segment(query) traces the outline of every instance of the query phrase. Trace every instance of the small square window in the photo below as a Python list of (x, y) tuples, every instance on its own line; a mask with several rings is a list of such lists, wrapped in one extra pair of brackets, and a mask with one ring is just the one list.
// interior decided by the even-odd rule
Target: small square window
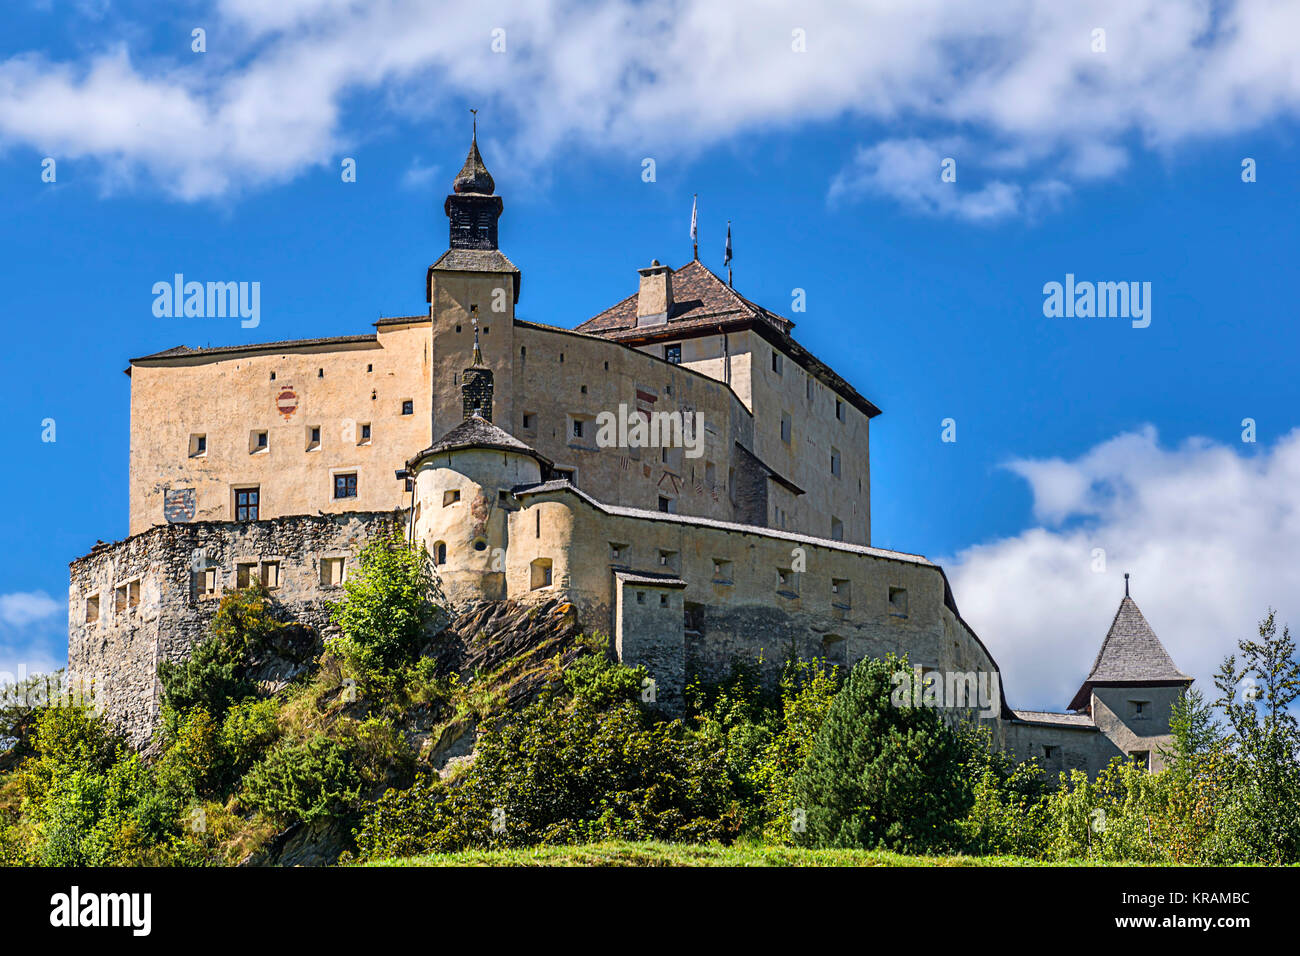
[(843, 522), (835, 516), (831, 516), (831, 539), (838, 541), (844, 540), (844, 533)]
[(318, 424), (311, 426), (307, 426), (307, 433), (306, 450), (309, 451), (319, 450), (321, 446), (321, 428)]
[(1131, 715), (1134, 719), (1143, 720), (1149, 718), (1149, 702), (1144, 700), (1130, 700)]
[(646, 593), (643, 591), (637, 591), (636, 594), (636, 602), (639, 604), (644, 604), (645, 602)]
[(668, 602), (668, 598), (667, 594), (660, 594), (659, 602), (661, 606), (667, 606)]
[(831, 585), (832, 604), (845, 610), (851, 606), (851, 581), (848, 579), (842, 579), (832, 578)]
[(536, 414), (527, 412), (522, 414), (522, 428), (527, 431), (533, 431), (536, 427)]
[(250, 454), (265, 452), (269, 449), (269, 433), (265, 430), (253, 430), (250, 434)]
[(85, 623), (89, 624), (97, 623), (99, 616), (99, 595), (95, 594), (87, 598), (86, 603)]
[(459, 489), (450, 490), (444, 491), (443, 502), (443, 507), (447, 507), (460, 501), (461, 493)]
[(713, 576), (715, 583), (730, 583), (732, 571), (732, 562), (726, 559), (716, 558), (713, 561)]
[(889, 612), (892, 616), (903, 617), (908, 617), (908, 597), (906, 588), (896, 587), (890, 587), (888, 591)]
[(413, 399), (402, 400), (401, 411), (401, 415), (413, 415)]
[(534, 590), (551, 586), (553, 577), (553, 568), (551, 559), (539, 558), (532, 561), (530, 567), (531, 589)]
[(677, 562), (678, 552), (667, 550), (659, 550), (659, 566), (671, 570), (677, 570)]
[(371, 425), (368, 423), (364, 423), (360, 425), (359, 432), (359, 444), (364, 445), (370, 444), (372, 435), (371, 430)]
[(673, 504), (672, 499), (664, 496), (658, 496), (658, 511), (665, 513), (673, 513)]
[(675, 344), (673, 345), (668, 345), (664, 347), (664, 356), (667, 361), (672, 364), (680, 364), (681, 360), (681, 344)]
[(206, 434), (191, 434), (189, 441), (189, 449), (188, 453), (189, 457), (202, 457), (206, 455), (207, 451)]
[(258, 566), (256, 562), (242, 562), (236, 564), (236, 587), (240, 589), (246, 588), (253, 584), (257, 579), (257, 570)]
[(266, 561), (261, 563), (261, 583), (268, 589), (275, 589), (280, 587), (280, 562), (276, 561)]
[(357, 497), (357, 477), (356, 473), (349, 473), (347, 474), (338, 474), (334, 476), (334, 499), (353, 498)]
[(345, 559), (341, 557), (321, 558), (320, 563), (320, 582), (322, 586), (331, 587), (340, 586), (344, 580)]
[(583, 435), (584, 422), (580, 419), (574, 419), (572, 423), (572, 435), (576, 438), (581, 438)]
[(1150, 771), (1150, 751), (1146, 750), (1128, 752), (1130, 759), (1135, 766), (1141, 769)]
[(615, 561), (624, 560), (629, 547), (626, 543), (610, 542), (610, 560)]
[(218, 592), (218, 572), (216, 568), (209, 568), (196, 571), (194, 575), (195, 581), (195, 591), (198, 598), (202, 599), (215, 597)]

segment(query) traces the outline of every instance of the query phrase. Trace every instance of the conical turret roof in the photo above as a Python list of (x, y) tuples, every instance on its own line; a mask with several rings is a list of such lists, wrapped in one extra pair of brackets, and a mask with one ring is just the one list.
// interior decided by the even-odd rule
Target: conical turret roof
[(1192, 678), (1178, 670), (1170, 656), (1148, 623), (1134, 600), (1126, 594), (1122, 600), (1089, 674), (1069, 706), (1072, 711), (1088, 707), (1091, 689), (1095, 685), (1124, 685), (1192, 683)]

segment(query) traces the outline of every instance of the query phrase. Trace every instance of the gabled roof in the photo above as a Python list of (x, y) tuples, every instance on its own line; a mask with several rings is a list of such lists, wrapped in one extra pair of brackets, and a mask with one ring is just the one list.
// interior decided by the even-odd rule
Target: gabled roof
[(377, 334), (364, 334), (275, 341), (271, 342), (196, 348), (180, 345), (155, 353), (130, 359), (132, 364), (156, 360), (187, 358), (200, 358), (211, 355), (220, 355), (277, 351), (289, 349), (370, 344), (377, 343)]
[(548, 468), (553, 463), (531, 447), (477, 414), (473, 414), (447, 432), (430, 446), (409, 459), (407, 465), (409, 469), (422, 460), (436, 454), (471, 448), (484, 448), (518, 453), (531, 456)]
[(672, 273), (672, 306), (665, 324), (637, 327), (637, 294), (632, 295), (576, 327), (575, 332), (595, 335), (630, 345), (716, 333), (721, 328), (729, 331), (752, 328), (869, 418), (879, 415), (881, 410), (863, 396), (831, 368), (793, 339), (790, 332), (795, 323), (743, 297), (699, 261), (694, 260)]
[(1138, 685), (1192, 683), (1192, 678), (1179, 671), (1132, 598), (1126, 594), (1120, 604), (1110, 628), (1090, 672), (1069, 706), (1069, 710), (1082, 710), (1088, 706), (1091, 688), (1096, 685)]

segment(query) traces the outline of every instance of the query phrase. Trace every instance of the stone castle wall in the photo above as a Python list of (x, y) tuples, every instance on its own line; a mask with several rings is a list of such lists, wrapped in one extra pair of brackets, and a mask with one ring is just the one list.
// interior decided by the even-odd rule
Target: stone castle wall
[(160, 710), (160, 689), (156, 675), (160, 660), (182, 661), (205, 635), (223, 594), (237, 586), (240, 565), (253, 569), (260, 580), (264, 567), (278, 572), (273, 593), (286, 618), (321, 630), (328, 625), (328, 603), (341, 597), (340, 585), (322, 583), (322, 560), (342, 560), (345, 575), (353, 565), (356, 551), (376, 536), (404, 530), (405, 518), (398, 512), (304, 515), (248, 523), (210, 522), (158, 526), (117, 543), (99, 547), (70, 565), (69, 605), (69, 674), (92, 687), (97, 703), (138, 747), (150, 740)]

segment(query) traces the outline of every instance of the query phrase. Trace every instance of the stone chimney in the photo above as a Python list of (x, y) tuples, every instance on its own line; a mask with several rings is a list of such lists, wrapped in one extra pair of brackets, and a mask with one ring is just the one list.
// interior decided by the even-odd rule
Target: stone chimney
[(637, 327), (662, 325), (667, 323), (669, 314), (673, 306), (671, 268), (660, 264), (656, 258), (649, 267), (638, 270), (640, 280), (637, 304)]

